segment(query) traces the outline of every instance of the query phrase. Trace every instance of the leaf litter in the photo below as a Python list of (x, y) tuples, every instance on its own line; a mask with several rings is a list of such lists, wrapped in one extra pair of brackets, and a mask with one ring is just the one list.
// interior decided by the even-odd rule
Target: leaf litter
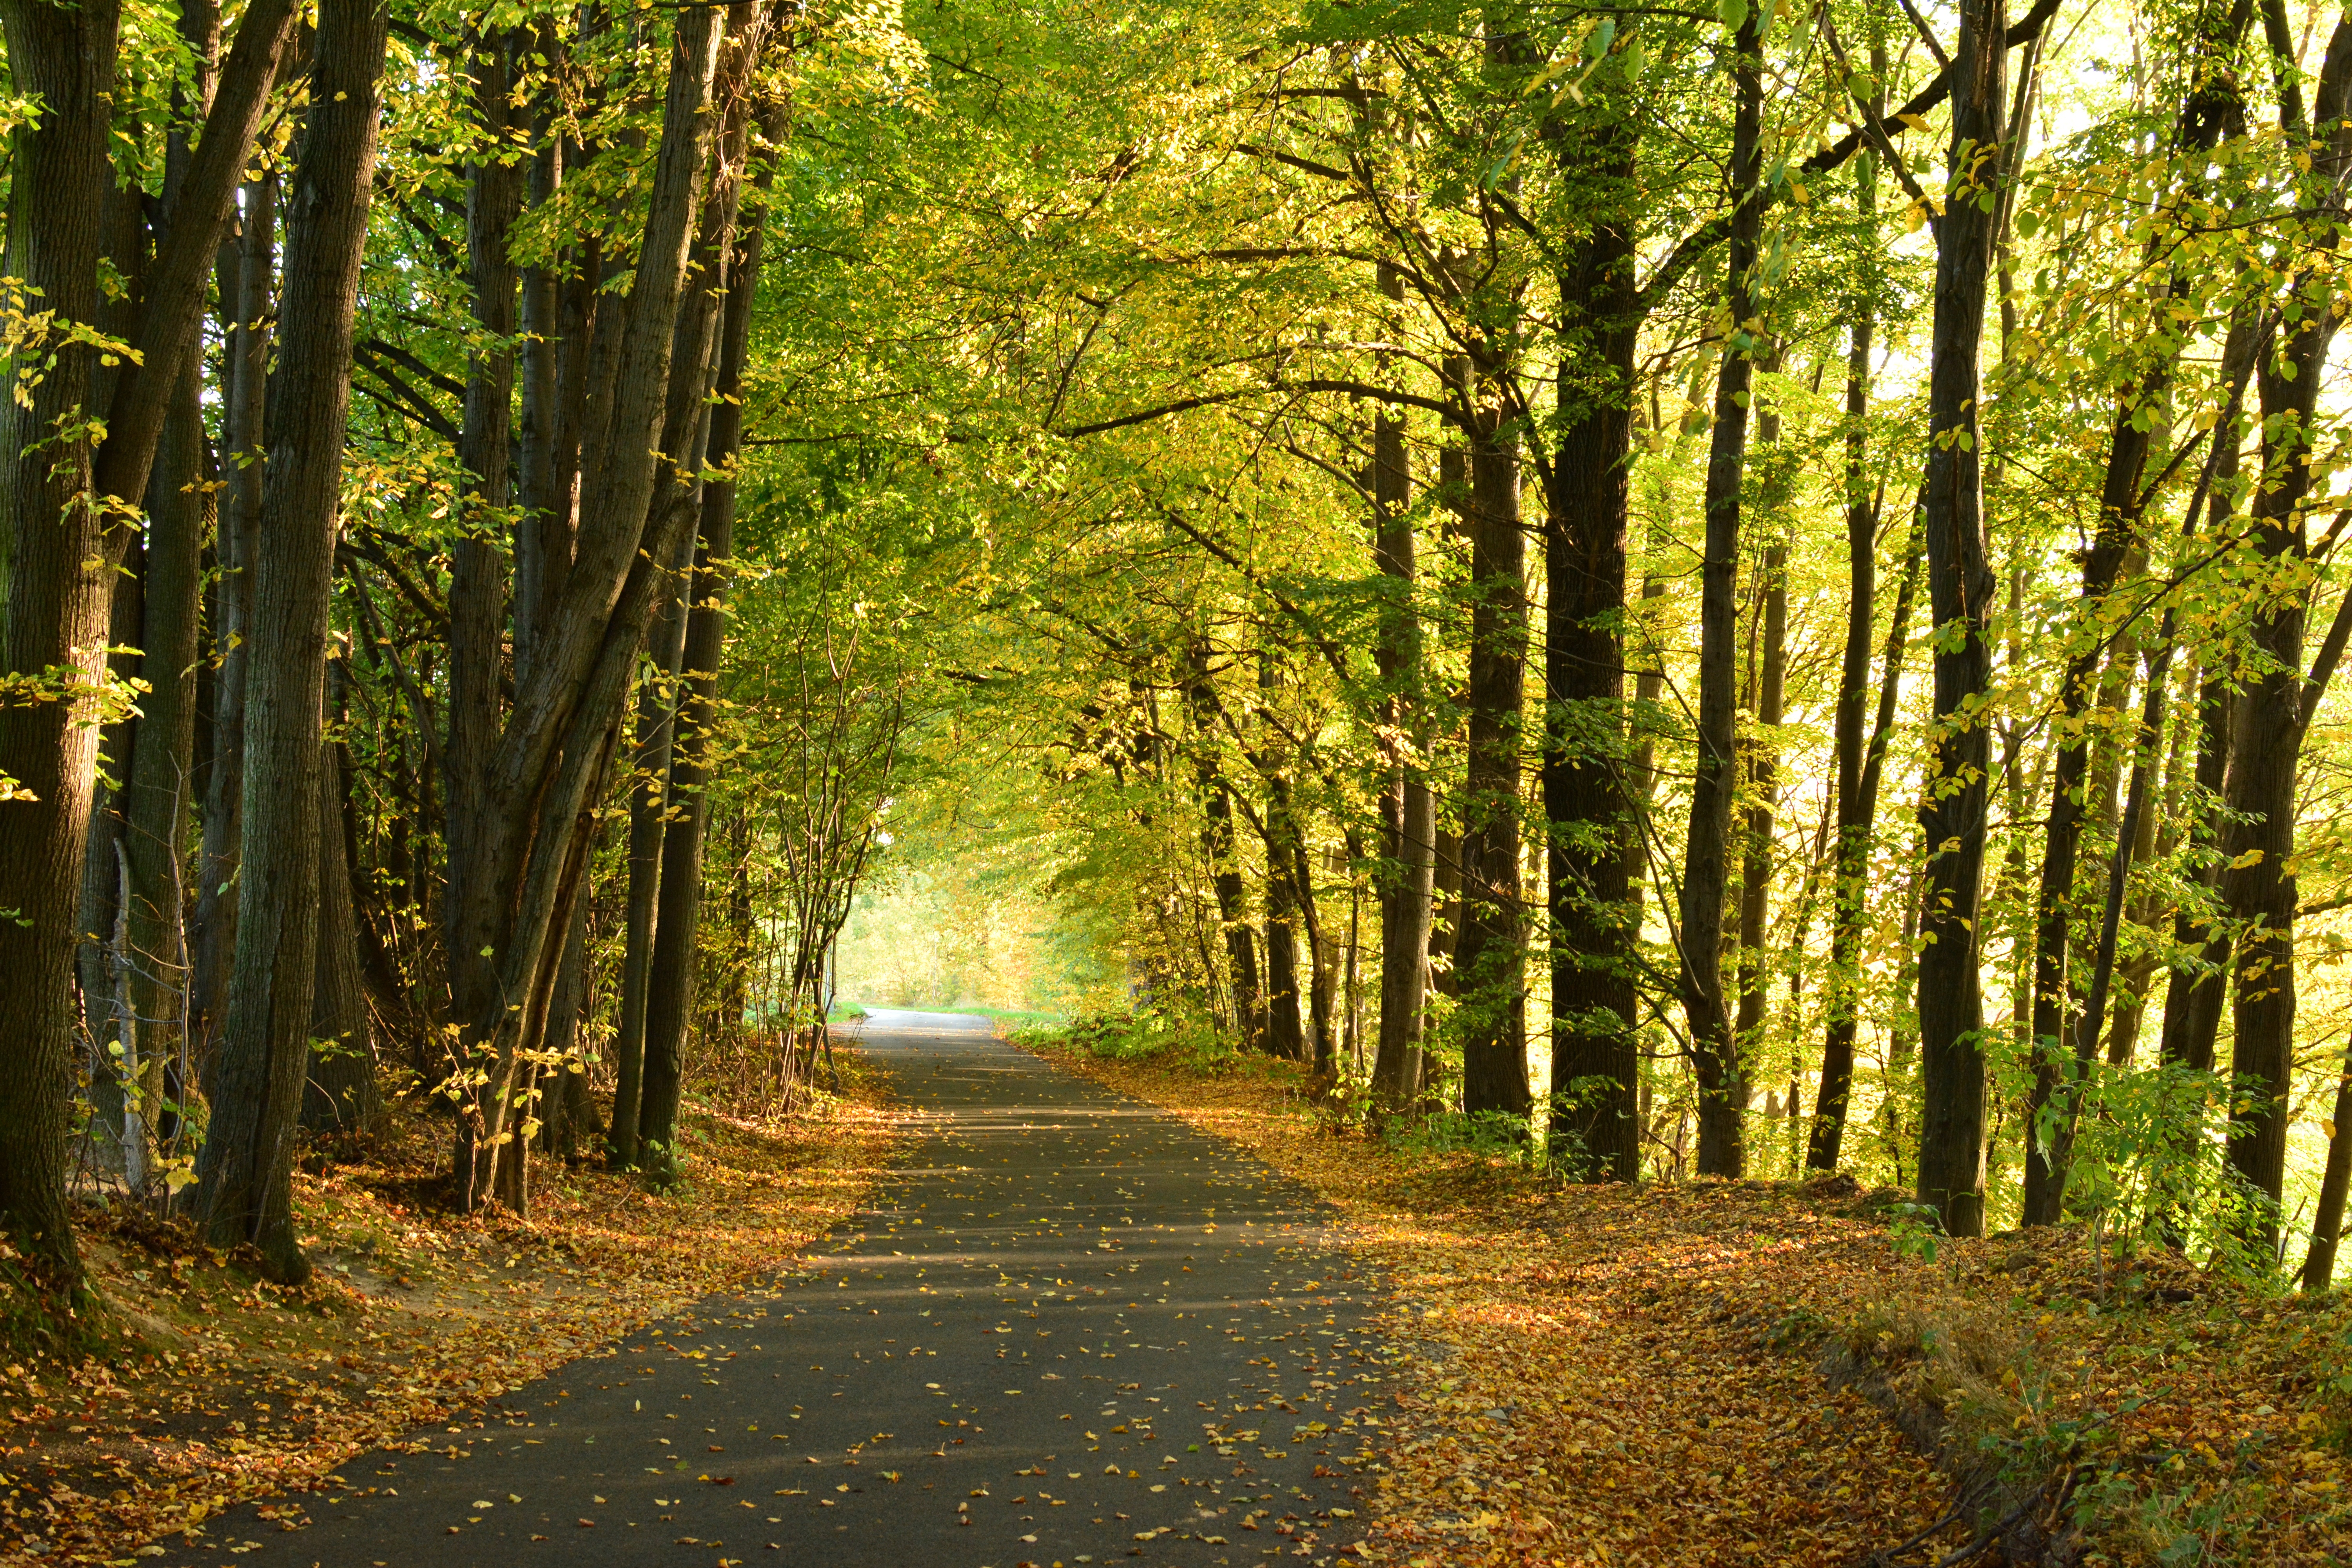
[(303, 1495), (340, 1482), (336, 1468), (374, 1447), (415, 1452), (456, 1446), (489, 1423), (522, 1426), (529, 1415), (498, 1405), (509, 1390), (710, 1295), (777, 1272), (789, 1256), (856, 1210), (901, 1134), (878, 1076), (847, 1052), (843, 1092), (791, 1119), (740, 1116), (690, 1098), (680, 1132), (689, 1178), (669, 1192), (651, 1192), (634, 1175), (536, 1160), (531, 1216), (454, 1214), (438, 1201), (446, 1129), (432, 1117), (402, 1113), (349, 1163), (308, 1162), (297, 1173), (296, 1209), (315, 1273), (304, 1287), (284, 1289), (257, 1279), (246, 1258), (197, 1247), (184, 1227), (122, 1208), (79, 1215), (90, 1278), (124, 1330), (121, 1353), (66, 1367), (26, 1361), (0, 1364), (0, 1563), (131, 1563), (247, 1499), (284, 1493), (259, 1516), (283, 1531), (307, 1523)]
[(1367, 1537), (1350, 1557), (1426, 1568), (1999, 1563), (2325, 1564), (2352, 1562), (2352, 1310), (2342, 1296), (2291, 1297), (2201, 1271), (2168, 1253), (2121, 1260), (2079, 1226), (1942, 1245), (1934, 1258), (1897, 1250), (1887, 1221), (1902, 1194), (1859, 1192), (1850, 1178), (1594, 1186), (1563, 1185), (1476, 1152), (1402, 1150), (1339, 1125), (1294, 1064), (1248, 1057), (1206, 1071), (1163, 1058), (1106, 1058), (1029, 1039), (1054, 1060), (1226, 1138), (1317, 1192), (1344, 1217), (1339, 1237), (1385, 1276), (1395, 1300), (1374, 1324), (1415, 1374), (1399, 1381)]

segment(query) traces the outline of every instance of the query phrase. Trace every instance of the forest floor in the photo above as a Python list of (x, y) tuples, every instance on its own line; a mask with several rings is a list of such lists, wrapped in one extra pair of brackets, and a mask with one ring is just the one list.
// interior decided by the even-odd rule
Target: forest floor
[(1895, 1246), (1891, 1194), (1860, 1193), (1849, 1179), (1608, 1187), (1565, 1186), (1486, 1156), (1395, 1148), (1339, 1126), (1289, 1064), (1255, 1058), (1190, 1065), (1175, 1050), (1140, 1058), (1105, 1058), (1030, 1036), (1052, 1059), (1232, 1140), (1332, 1203), (1352, 1244), (1386, 1276), (1396, 1301), (1375, 1326), (1427, 1365), (1402, 1388), (1367, 1556), (1420, 1565), (1951, 1563), (1988, 1521), (2007, 1525), (1982, 1560), (2108, 1563), (2342, 1563), (2352, 1560), (2352, 1313), (2340, 1295), (2314, 1301), (2214, 1279), (2171, 1258), (2102, 1258), (2081, 1229), (1942, 1244), (1933, 1260)]
[(765, 1272), (856, 1209), (897, 1139), (879, 1080), (845, 1052), (843, 1094), (789, 1120), (736, 1116), (690, 1100), (680, 1131), (692, 1177), (659, 1194), (632, 1177), (551, 1161), (535, 1162), (532, 1216), (454, 1215), (435, 1199), (448, 1156), (446, 1121), (404, 1112), (347, 1162), (309, 1161), (298, 1176), (296, 1209), (316, 1272), (305, 1287), (285, 1290), (259, 1281), (243, 1259), (194, 1246), (185, 1230), (137, 1211), (82, 1211), (82, 1256), (125, 1336), (122, 1352), (65, 1369), (23, 1362), (0, 1366), (0, 1563), (126, 1563), (161, 1550), (129, 1546), (202, 1521), (245, 1498), (306, 1491), (352, 1455), (435, 1422), (482, 1425), (485, 1406), (512, 1386), (699, 1299)]

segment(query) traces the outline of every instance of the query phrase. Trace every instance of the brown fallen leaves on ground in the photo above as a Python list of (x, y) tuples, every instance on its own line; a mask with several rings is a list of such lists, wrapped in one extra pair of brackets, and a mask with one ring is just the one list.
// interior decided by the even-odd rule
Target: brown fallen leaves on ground
[(851, 1068), (842, 1097), (791, 1120), (759, 1121), (691, 1106), (681, 1131), (689, 1179), (675, 1192), (652, 1194), (634, 1176), (535, 1161), (532, 1217), (454, 1215), (434, 1200), (447, 1141), (444, 1121), (404, 1114), (353, 1163), (320, 1163), (298, 1176), (297, 1207), (317, 1273), (305, 1288), (282, 1291), (151, 1217), (87, 1213), (83, 1251), (96, 1284), (139, 1342), (132, 1353), (68, 1369), (22, 1363), (0, 1365), (0, 1562), (131, 1563), (138, 1544), (203, 1521), (236, 1501), (271, 1491), (301, 1492), (354, 1454), (447, 1421), (481, 1424), (480, 1407), (509, 1389), (703, 1297), (767, 1273), (857, 1205), (896, 1136), (878, 1079)]
[[(1565, 1187), (1467, 1153), (1409, 1153), (1332, 1127), (1289, 1064), (1253, 1058), (1207, 1077), (1168, 1058), (1120, 1061), (1057, 1049), (1053, 1058), (1230, 1139), (1330, 1201), (1398, 1296), (1382, 1326), (1417, 1376), (1404, 1380), (1370, 1534), (1357, 1556), (1418, 1565), (1698, 1565), (1936, 1563), (1971, 1543), (1979, 1518), (2010, 1519), (2015, 1562), (2312, 1564), (2352, 1562), (2346, 1436), (2352, 1432), (2352, 1316), (2342, 1304), (2255, 1293), (2164, 1258), (2100, 1268), (2079, 1229), (1945, 1245), (1935, 1261), (1897, 1252), (1878, 1195), (1845, 1182)], [(1982, 1484), (1955, 1518), (1957, 1486), (1973, 1476)]]

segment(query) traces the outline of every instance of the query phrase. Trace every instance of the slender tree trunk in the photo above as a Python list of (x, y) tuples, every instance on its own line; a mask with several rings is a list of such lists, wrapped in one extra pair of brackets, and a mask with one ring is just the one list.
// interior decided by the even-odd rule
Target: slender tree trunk
[(322, 747), (318, 809), (319, 902), (309, 1063), (301, 1115), (305, 1127), (352, 1133), (373, 1130), (382, 1116), (373, 1038), (362, 973), (345, 809), (347, 786), (340, 743), (331, 741)]
[[(1297, 927), (1298, 908), (1287, 840), (1270, 820), (1265, 839), (1267, 865), (1265, 887), (1266, 928), (1265, 931), (1268, 1028), (1266, 1047), (1271, 1054), (1287, 1060), (1303, 1061), (1308, 1056), (1302, 1017)], [(1270, 801), (1268, 814), (1271, 819), (1278, 808)]]
[[(1874, 790), (1864, 795), (1864, 755), (1875, 735), (1866, 731), (1877, 581), (1877, 532), (1880, 512), (1867, 472), (1867, 421), (1871, 392), (1871, 356), (1875, 322), (1876, 291), (1865, 288), (1854, 300), (1847, 363), (1844, 488), (1848, 582), (1845, 633), (1833, 724), (1836, 838), (1826, 1026), (1821, 1078), (1806, 1155), (1807, 1169), (1829, 1173), (1838, 1166), (1851, 1095), (1861, 986), (1860, 963), (1866, 919), (1867, 875), (1876, 803)], [(1875, 232), (1877, 158), (1867, 151), (1857, 158), (1857, 204), (1866, 228)], [(1898, 620), (1889, 640), (1899, 639), (1903, 627)], [(1910, 598), (1907, 574), (1903, 608)]]
[(631, 788), (624, 922), (624, 949), (614, 1039), (616, 1075), (614, 1110), (607, 1134), (609, 1161), (615, 1168), (635, 1168), (640, 1157), (640, 1127), (646, 1039), (646, 1004), (656, 938), (665, 816), (668, 807), (679, 675), (688, 618), (685, 563), (680, 562), (648, 634), (647, 658), (638, 681), (634, 781)]
[(2352, 1188), (2352, 1051), (2348, 1051), (2340, 1072), (2326, 1131), (2327, 1140), (2322, 1183), (2311, 1230), (2310, 1242), (2299, 1279), (2300, 1289), (2310, 1293), (2330, 1289), (2340, 1240), (2347, 1191)]
[(375, 153), (386, 16), (368, 0), (322, 0), (313, 68), (313, 97), (298, 162), (288, 254), (283, 336), (271, 388), (263, 550), (255, 573), (243, 808), (247, 849), (239, 873), (237, 942), (210, 1129), (200, 1155), (195, 1204), (215, 1246), (253, 1241), (274, 1278), (299, 1281), (310, 1271), (291, 1223), (291, 1157), (311, 1011), (319, 892), (320, 710), (356, 298)]
[[(1788, 606), (1788, 473), (1783, 456), (1772, 451), (1780, 441), (1780, 416), (1774, 405), (1767, 402), (1756, 409), (1757, 440), (1770, 455), (1770, 465), (1756, 488), (1763, 520), (1775, 534), (1760, 552), (1761, 644), (1752, 656), (1756, 733), (1742, 746), (1750, 797), (1743, 826), (1744, 858), (1740, 885), (1738, 1011), (1733, 1035), (1743, 1063), (1755, 1063), (1769, 996), (1770, 973), (1765, 946), (1775, 860), (1774, 831), (1778, 800), (1778, 731), (1784, 719)], [(1776, 349), (1769, 367), (1777, 370), (1780, 357)]]
[(1679, 991), (1688, 1023), (1698, 1092), (1697, 1173), (1738, 1177), (1745, 1172), (1744, 1122), (1749, 1089), (1723, 978), (1723, 946), (1729, 865), (1729, 832), (1738, 782), (1737, 590), (1741, 503), (1755, 357), (1761, 345), (1751, 334), (1751, 279), (1756, 265), (1762, 209), (1753, 198), (1759, 170), (1761, 115), (1760, 15), (1751, 8), (1735, 34), (1732, 74), (1737, 96), (1731, 165), (1732, 219), (1725, 285), (1732, 337), (1723, 356), (1717, 387), (1706, 498), (1706, 533), (1702, 571), (1696, 768), (1681, 895)]
[(2004, 0), (1962, 0), (1954, 59), (1948, 204), (1938, 226), (1924, 505), (1927, 574), (1937, 637), (1929, 785), (1920, 814), (1928, 856), (1918, 988), (1923, 1115), (1917, 1192), (1953, 1236), (1979, 1236), (1983, 1226), (1983, 1139), (1986, 1091), (1979, 965), (1979, 922), (1990, 755), (1986, 699), (1990, 687), (1989, 624), (1997, 588), (1987, 558), (1982, 503), (1979, 365), (1995, 228), (1989, 186), (2001, 165), (2006, 58)]
[[(2292, 868), (2301, 746), (2310, 721), (2303, 674), (2307, 589), (2289, 579), (2263, 598), (2248, 637), (2267, 664), (2242, 682), (2227, 794), (2239, 831), (2222, 884), (2225, 904), (2242, 927), (2234, 955), (2230, 1164), (2242, 1183), (2272, 1205), (2246, 1226), (2249, 1238), (2273, 1251), (2280, 1233), (2275, 1206), (2284, 1192), (2297, 998), (2294, 939), (2299, 884)], [(2319, 385), (2340, 317), (2331, 302), (2306, 310), (2282, 326), (2275, 353), (2259, 354), (2256, 370), (2263, 432), (2263, 478), (2250, 506), (2250, 540), (2261, 563), (2291, 574), (2310, 553), (2306, 513), (2317, 425)], [(2352, 108), (2352, 20), (2340, 20), (2331, 37), (2313, 104), (2314, 122), (2327, 137), (2311, 184), (2331, 216), (2339, 210), (2333, 192), (2352, 148), (2345, 116)], [(2294, 279), (2295, 294), (2311, 301), (2328, 287), (2312, 271)]]
[[(1384, 605), (1374, 658), (1389, 691), (1381, 745), (1386, 777), (1381, 801), (1382, 829), (1380, 909), (1381, 951), (1380, 1019), (1371, 1078), (1374, 1100), (1384, 1112), (1402, 1110), (1418, 1082), (1434, 868), (1434, 801), (1425, 775), (1426, 725), (1421, 703), (1422, 632), (1414, 598), (1418, 563), (1403, 419), (1383, 413), (1374, 422), (1371, 485), (1375, 505), (1374, 556), (1391, 600)], [(1384, 268), (1382, 292), (1391, 299), (1402, 298), (1402, 279)]]
[[(2168, 315), (2154, 323), (2147, 366), (2126, 385), (2112, 418), (2096, 528), (2083, 563), (2082, 617), (2062, 681), (2048, 820), (2036, 902), (2032, 1032), (2036, 1071), (2024, 1126), (2027, 1149), (2022, 1222), (2029, 1226), (2057, 1223), (2067, 1173), (2043, 1141), (2044, 1106), (2076, 1094), (2067, 1081), (2072, 1054), (2065, 1040), (2075, 995), (2068, 952), (2075, 913), (2076, 864), (2085, 814), (2095, 799), (2112, 803), (2113, 767), (2095, 788), (2090, 777), (2095, 741), (2084, 726), (2107, 643), (2100, 611), (2144, 541), (2140, 538), (2146, 502), (2143, 487), (2148, 455), (2163, 421), (2150, 413), (2168, 403), (2180, 343)], [(2235, 89), (2224, 88), (2221, 103), (2202, 86), (2183, 103), (2172, 137), (2176, 151), (2209, 151), (2221, 134)], [(2109, 687), (2128, 681), (2131, 660), (2129, 637), (2118, 637), (2109, 668), (2122, 674)], [(2237, 39), (2231, 35), (2212, 47), (2215, 66), (2235, 56)], [(2166, 305), (2177, 305), (2188, 289), (2188, 279), (2175, 276), (2166, 291)], [(2247, 19), (2240, 14), (2232, 26), (2242, 34)]]
[[(2175, 950), (2196, 957), (2175, 962), (2168, 975), (2158, 1049), (2160, 1060), (2198, 1071), (2212, 1069), (2221, 1011), (2227, 994), (2225, 977), (2231, 943), (2228, 934), (2197, 899), (2184, 899), (2174, 918)], [(2210, 900), (2218, 889), (2221, 864), (2211, 851), (2230, 836), (2224, 808), (2235, 700), (2226, 668), (2210, 671), (2200, 685), (2197, 699), (2199, 740), (2194, 776), (2200, 800), (2210, 804), (2198, 816), (2191, 834), (2208, 849), (2208, 859), (2195, 872), (2195, 884)], [(2221, 450), (2234, 470), (2235, 441), (2227, 441)]]
[[(638, 1133), (645, 1146), (659, 1149), (658, 1170), (676, 1174), (675, 1133), (688, 1020), (692, 1016), (712, 734), (717, 720), (718, 674), (724, 637), (737, 496), (732, 478), (721, 478), (702, 488), (698, 550), (683, 645), (680, 700), (671, 780), (675, 806), (664, 833), (655, 953), (647, 989), (646, 1070)], [(729, 266), (713, 412), (705, 442), (705, 465), (730, 475), (738, 457), (741, 432), (741, 387), (752, 305), (757, 286), (764, 210), (756, 205)]]
[(1463, 816), (1463, 923), (1454, 955), (1464, 1055), (1464, 1110), (1525, 1116), (1530, 1108), (1525, 1032), (1526, 937), (1519, 859), (1520, 723), (1527, 638), (1526, 542), (1520, 521), (1518, 440), (1500, 407), (1491, 405), (1479, 411), (1480, 433), (1471, 453), (1473, 608), (1469, 656), (1468, 763)]
[(1256, 950), (1247, 918), (1245, 885), (1236, 860), (1231, 795), (1213, 747), (1218, 705), (1210, 671), (1208, 645), (1197, 642), (1188, 656), (1187, 703), (1193, 718), (1195, 784), (1203, 801), (1202, 852), (1211, 871), (1226, 952), (1237, 1029), (1244, 1050), (1264, 1050), (1268, 1032), (1267, 1013), (1258, 970)]
[(226, 482), (216, 552), (222, 570), (215, 587), (214, 644), (219, 657), (212, 765), (206, 779), (190, 964), (188, 1014), (197, 1056), (207, 1075), (225, 1006), (236, 937), (235, 875), (241, 853), (246, 695), (254, 573), (260, 553), (267, 375), (273, 334), (279, 176), (274, 164), (260, 180), (244, 185), (233, 301), (226, 305), (221, 396)]

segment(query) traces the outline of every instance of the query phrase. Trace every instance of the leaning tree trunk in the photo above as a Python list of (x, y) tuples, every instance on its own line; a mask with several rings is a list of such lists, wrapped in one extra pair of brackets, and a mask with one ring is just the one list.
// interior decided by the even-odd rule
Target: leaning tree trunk
[(686, 562), (680, 562), (675, 587), (666, 584), (655, 623), (649, 631), (646, 667), (639, 678), (625, 865), (623, 958), (614, 1037), (616, 1077), (614, 1111), (607, 1134), (608, 1159), (616, 1169), (635, 1168), (640, 1156), (640, 1120), (646, 1045), (647, 994), (656, 949), (665, 816), (668, 806), (678, 698), (677, 684), (687, 626), (685, 595)]
[(309, 1264), (296, 1237), (291, 1207), (291, 1155), (310, 1026), (317, 923), (321, 703), (357, 290), (372, 185), (387, 22), (372, 0), (322, 0), (314, 57), (312, 105), (302, 138), (292, 198), (278, 363), (269, 389), (270, 441), (262, 529), (268, 543), (255, 569), (243, 805), (245, 851), (238, 882), (238, 931), (210, 1126), (199, 1160), (195, 1205), (214, 1246), (254, 1242), (273, 1278), (294, 1282), (308, 1277)]
[(2005, 0), (1962, 0), (1951, 80), (1950, 199), (1938, 226), (1924, 500), (1927, 577), (1937, 633), (1928, 788), (1920, 813), (1928, 861), (1917, 991), (1924, 1107), (1916, 1193), (1955, 1237), (1982, 1234), (1986, 1066), (1981, 1038), (1980, 911), (1990, 760), (1988, 714), (1990, 654), (1987, 632), (1997, 588), (1988, 562), (1982, 503), (1979, 355), (1996, 225), (1987, 185), (2001, 164), (2006, 71)]
[(675, 1139), (686, 1043), (694, 1001), (709, 787), (718, 709), (718, 674), (724, 641), (737, 495), (733, 474), (741, 437), (741, 383), (759, 269), (765, 210), (756, 204), (747, 216), (745, 234), (730, 260), (714, 404), (706, 440), (706, 466), (724, 476), (704, 486), (700, 499), (699, 538), (681, 657), (682, 682), (671, 774), (671, 818), (663, 835), (655, 946), (646, 994), (646, 1058), (639, 1135), (643, 1148), (654, 1151), (656, 1174), (676, 1175)]

